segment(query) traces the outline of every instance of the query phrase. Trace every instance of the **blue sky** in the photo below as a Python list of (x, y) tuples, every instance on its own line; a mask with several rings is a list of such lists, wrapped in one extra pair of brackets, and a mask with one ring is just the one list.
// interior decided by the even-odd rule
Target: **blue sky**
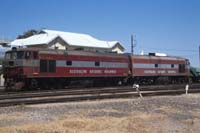
[(43, 28), (57, 30), (90, 34), (95, 37), (102, 40), (117, 40), (124, 44), (127, 52), (130, 52), (130, 34), (136, 34), (137, 45), (134, 50), (136, 54), (139, 54), (143, 49), (145, 53), (152, 52), (159, 52), (166, 53), (170, 55), (182, 56), (190, 59), (192, 66), (199, 66), (199, 57), (198, 48), (200, 44), (200, 0), (0, 0), (0, 36), (8, 36), (14, 38), (18, 35), (29, 29), (39, 29)]

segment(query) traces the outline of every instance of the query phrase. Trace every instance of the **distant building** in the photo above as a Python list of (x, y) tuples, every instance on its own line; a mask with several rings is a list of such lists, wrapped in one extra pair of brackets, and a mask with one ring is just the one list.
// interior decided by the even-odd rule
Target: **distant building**
[(51, 30), (41, 30), (38, 34), (30, 36), (30, 37), (23, 39), (17, 39), (11, 42), (11, 46), (12, 45), (24, 46), (29, 47), (46, 48), (55, 49), (77, 50), (91, 51), (100, 52), (110, 52), (123, 53), (125, 49), (121, 43), (117, 41), (105, 41), (99, 40), (89, 35), (85, 34), (76, 33), (66, 32)]
[(10, 37), (0, 36), (0, 46), (7, 47), (8, 47), (8, 45), (11, 41)]
[(11, 48), (11, 46), (9, 45), (11, 41), (9, 40), (12, 40), (8, 37), (0, 36), (0, 68), (1, 70), (2, 61), (4, 57), (5, 51), (12, 49)]

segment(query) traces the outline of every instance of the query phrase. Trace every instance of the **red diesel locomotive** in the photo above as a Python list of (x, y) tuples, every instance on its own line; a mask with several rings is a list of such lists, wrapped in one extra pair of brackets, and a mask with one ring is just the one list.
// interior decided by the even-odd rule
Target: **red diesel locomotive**
[(5, 80), (5, 85), (6, 89), (13, 89), (17, 90), (31, 88), (29, 89), (42, 88), (61, 88), (68, 85), (73, 84), (89, 84), (100, 85), (124, 83), (132, 83), (136, 82), (142, 84), (150, 84), (155, 83), (158, 81), (182, 82), (186, 81), (189, 74), (189, 62), (187, 59), (178, 57), (171, 57), (167, 56), (165, 57), (155, 56), (123, 54), (90, 52), (80, 51), (53, 50), (49, 49), (40, 49), (20, 48), (18, 49), (14, 49), (7, 51), (5, 55), (5, 59), (3, 65), (3, 72)]
[(131, 57), (131, 63), (132, 67), (131, 68), (132, 76), (132, 80), (137, 83), (142, 84), (163, 84), (178, 83), (182, 83), (187, 82), (189, 81), (190, 69), (190, 65), (189, 60), (184, 58), (171, 56), (164, 56), (146, 55), (147, 56), (141, 55), (134, 55), (132, 56)]

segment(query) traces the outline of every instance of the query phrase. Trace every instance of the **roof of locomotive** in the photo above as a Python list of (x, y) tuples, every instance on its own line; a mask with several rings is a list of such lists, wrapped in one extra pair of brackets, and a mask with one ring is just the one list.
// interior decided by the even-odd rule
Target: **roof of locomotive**
[[(34, 48), (17, 48), (16, 51), (39, 51), (39, 53), (48, 54), (58, 54), (73, 55), (94, 56), (102, 56), (119, 57), (126, 57), (130, 55), (131, 55), (132, 58), (143, 59), (157, 59), (174, 60), (186, 60), (186, 58), (177, 56), (161, 56), (145, 55), (132, 55), (129, 53), (121, 54), (117, 53), (113, 53), (99, 52), (85, 51), (71, 50), (73, 51), (67, 50), (60, 50), (50, 49)], [(13, 50), (8, 50), (11, 51)]]
[[(58, 49), (60, 50), (50, 49), (34, 48), (17, 48), (16, 51), (37, 51), (41, 54), (59, 54), (63, 55), (61, 54), (70, 55), (80, 55), (81, 57), (81, 55), (85, 56), (83, 55), (88, 56), (102, 56), (117, 57), (128, 57), (124, 54), (112, 53), (106, 52), (108, 53), (104, 52), (98, 52), (86, 51), (70, 50), (62, 50)], [(8, 50), (11, 51), (13, 50)]]
[(146, 55), (132, 55), (133, 59), (135, 56), (135, 58), (142, 59), (159, 59), (172, 60), (186, 60), (186, 58), (177, 56), (160, 56)]

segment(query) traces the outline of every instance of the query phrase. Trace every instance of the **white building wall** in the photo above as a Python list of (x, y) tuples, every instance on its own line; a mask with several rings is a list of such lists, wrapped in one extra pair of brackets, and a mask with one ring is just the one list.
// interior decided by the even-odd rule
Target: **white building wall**
[(121, 54), (122, 53), (124, 52), (118, 47), (114, 47), (112, 50), (112, 52), (116, 52)]
[(62, 50), (66, 49), (66, 46), (63, 45), (58, 42), (57, 42), (48, 48), (53, 49), (64, 49)]
[(66, 50), (64, 49), (71, 50), (82, 50), (86, 51), (99, 52), (112, 52), (123, 53), (122, 49), (121, 48), (117, 46), (111, 49), (96, 48), (88, 47), (84, 47), (72, 46), (64, 44), (61, 43), (63, 42), (57, 42), (55, 43), (50, 45), (46, 45), (48, 47), (45, 47), (45, 45), (39, 45), (29, 46), (30, 47), (46, 48), (53, 49), (59, 49)]

